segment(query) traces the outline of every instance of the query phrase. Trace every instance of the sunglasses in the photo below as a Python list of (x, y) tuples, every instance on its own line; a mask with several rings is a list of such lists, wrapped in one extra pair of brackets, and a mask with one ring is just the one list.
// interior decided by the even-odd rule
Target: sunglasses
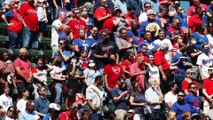
[(9, 112), (14, 112), (14, 110), (9, 110)]
[(128, 114), (136, 114), (133, 112), (128, 112)]
[(193, 89), (197, 89), (197, 87), (190, 87)]
[(151, 6), (145, 6), (145, 8), (151, 8)]
[(178, 95), (178, 97), (184, 97), (186, 95)]

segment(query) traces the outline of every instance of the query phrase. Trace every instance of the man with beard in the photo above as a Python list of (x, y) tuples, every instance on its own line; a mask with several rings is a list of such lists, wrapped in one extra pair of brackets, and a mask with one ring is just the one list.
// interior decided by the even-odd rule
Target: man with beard
[(73, 9), (73, 20), (68, 24), (70, 28), (71, 32), (71, 33), (73, 37), (72, 39), (74, 40), (78, 38), (79, 38), (79, 30), (84, 29), (86, 32), (88, 29), (88, 28), (85, 21), (80, 18), (80, 10), (78, 8), (74, 8), (76, 9)]
[(210, 66), (208, 69), (208, 71), (210, 75), (208, 78), (204, 79), (202, 92), (204, 96), (204, 100), (203, 107), (204, 105), (203, 111), (204, 113), (208, 113), (208, 112), (210, 109), (210, 105), (212, 104), (213, 100), (213, 86), (212, 88), (213, 84), (213, 66)]
[(20, 15), (23, 19), (22, 21), (24, 26), (23, 31), (23, 47), (28, 48), (30, 47), (33, 48), (37, 49), (39, 47), (38, 44), (38, 18), (35, 5), (34, 4), (34, 0), (27, 0), (27, 2), (23, 3), (20, 7), (20, 11), (19, 9)]
[(182, 120), (183, 118), (182, 119), (182, 114), (185, 112), (191, 112), (191, 109), (189, 105), (184, 101), (185, 96), (183, 92), (179, 92), (178, 95), (178, 97), (177, 102), (174, 103), (171, 108), (171, 111), (176, 112), (176, 119), (178, 120)]
[(124, 75), (124, 72), (122, 66), (116, 63), (116, 56), (115, 54), (111, 54), (110, 56), (109, 54), (109, 64), (105, 66), (104, 71), (104, 79), (106, 88), (108, 92), (112, 91), (110, 90), (116, 87), (117, 81), (117, 80), (119, 77)]
[(167, 104), (168, 110), (170, 110), (172, 105), (177, 101), (177, 93), (178, 87), (176, 83), (172, 82), (169, 83), (170, 91), (169, 92), (165, 94), (165, 103)]
[(95, 48), (95, 52), (94, 57), (96, 58), (97, 62), (97, 66), (101, 74), (103, 74), (103, 70), (104, 68), (108, 63), (107, 58), (108, 58), (110, 54), (115, 54), (116, 56), (116, 63), (118, 63), (119, 59), (119, 54), (118, 56), (119, 49), (115, 42), (110, 41), (110, 37), (109, 30), (105, 29), (102, 32), (102, 42), (98, 43)]
[(36, 114), (38, 113), (34, 112), (35, 108), (35, 103), (31, 100), (29, 100), (26, 104), (26, 110), (22, 112), (21, 113), (20, 118), (19, 116), (19, 120), (40, 120), (40, 117)]
[(117, 87), (116, 87), (113, 89), (112, 89), (111, 93), (113, 100), (114, 103), (116, 108), (115, 107), (116, 120), (124, 120), (125, 115), (127, 114), (127, 110), (129, 109), (129, 105), (127, 104), (130, 96), (130, 92), (128, 91), (127, 90), (125, 84), (125, 79), (123, 77), (119, 77), (117, 81)]
[(200, 98), (197, 94), (197, 89), (200, 89), (194, 84), (196, 83), (190, 83), (188, 86), (188, 88), (190, 92), (187, 96), (186, 94), (185, 101), (185, 102), (189, 104), (191, 109), (191, 113), (192, 115), (196, 115), (200, 114), (200, 102), (201, 104)]
[(22, 93), (21, 92), (23, 91), (20, 91), (24, 88), (27, 88), (27, 85), (32, 82), (32, 74), (31, 69), (30, 62), (27, 58), (27, 49), (25, 48), (21, 48), (19, 51), (19, 57), (14, 61), (15, 75), (16, 80), (15, 81), (17, 86), (18, 92), (18, 97), (20, 98)]

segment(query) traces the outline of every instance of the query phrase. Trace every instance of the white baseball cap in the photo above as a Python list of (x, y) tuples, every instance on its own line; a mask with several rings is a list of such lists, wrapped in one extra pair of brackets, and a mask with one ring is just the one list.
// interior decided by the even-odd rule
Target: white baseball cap
[(49, 106), (49, 108), (55, 109), (55, 110), (59, 111), (61, 108), (59, 104), (55, 103), (50, 103)]

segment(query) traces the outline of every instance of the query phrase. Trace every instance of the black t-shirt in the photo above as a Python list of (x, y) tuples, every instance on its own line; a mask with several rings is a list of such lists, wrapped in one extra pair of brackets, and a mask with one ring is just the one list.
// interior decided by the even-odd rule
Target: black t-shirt
[[(109, 55), (111, 54), (115, 54), (119, 52), (119, 49), (116, 43), (109, 41), (105, 43), (102, 42), (97, 44), (96, 48), (95, 49), (95, 54), (99, 55), (103, 55), (105, 54)], [(106, 59), (97, 59), (97, 67), (100, 68), (104, 68), (107, 63), (108, 65), (108, 60)]]
[(191, 53), (196, 53), (200, 51), (200, 50), (195, 47), (196, 46), (191, 46), (189, 45), (186, 50), (187, 50), (187, 55), (190, 56), (192, 64), (195, 65), (196, 65), (197, 60), (198, 56), (192, 57), (191, 58)]

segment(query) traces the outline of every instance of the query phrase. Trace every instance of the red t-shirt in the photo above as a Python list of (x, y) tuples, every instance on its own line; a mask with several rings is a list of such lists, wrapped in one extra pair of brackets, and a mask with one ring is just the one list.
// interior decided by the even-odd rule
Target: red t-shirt
[[(122, 62), (122, 66), (125, 66), (125, 70), (129, 72), (130, 72), (130, 66), (134, 63), (132, 63), (128, 60), (127, 59)], [(129, 75), (127, 74), (124, 75), (127, 77), (129, 77)]]
[(84, 29), (86, 32), (88, 29), (88, 28), (85, 21), (81, 19), (80, 20), (74, 19), (68, 24), (69, 26), (71, 31), (72, 31), (74, 38), (75, 39), (79, 38), (79, 31), (80, 29)]
[(10, 23), (15, 23), (13, 25), (9, 26), (8, 25), (8, 30), (13, 32), (20, 33), (22, 32), (22, 23), (18, 18), (18, 13), (16, 11), (12, 11), (14, 12), (13, 16), (10, 21)]
[(144, 64), (141, 64), (140, 68), (143, 69), (145, 69), (145, 64), (144, 63), (149, 63), (149, 61), (148, 56), (141, 53), (140, 53), (135, 57), (134, 62), (136, 62), (138, 58), (139, 57), (143, 56), (144, 58), (143, 63)]
[(112, 13), (112, 10), (110, 9), (106, 9), (102, 7), (98, 7), (95, 11), (94, 16), (97, 20), (102, 17), (105, 17), (108, 13)]
[[(184, 92), (186, 89), (189, 94), (190, 92), (188, 88), (189, 83), (190, 84), (187, 80), (183, 80), (182, 83), (182, 89)], [(197, 88), (198, 88), (198, 84), (195, 80), (191, 81), (194, 83)]]
[(170, 34), (174, 35), (174, 33), (177, 29), (178, 30), (181, 32), (181, 36), (185, 37), (184, 36), (184, 32), (182, 28), (176, 29), (171, 26), (168, 26), (167, 29), (172, 33)]
[[(195, 14), (195, 8), (197, 8), (193, 5), (189, 7), (187, 11), (187, 16), (191, 16)], [(199, 7), (201, 7), (203, 12), (206, 12), (208, 7), (206, 6), (208, 5), (202, 4), (201, 3)]]
[[(30, 78), (30, 72), (31, 68), (29, 60), (24, 61), (19, 58), (17, 58), (14, 62), (14, 68), (15, 68), (19, 67), (21, 71), (23, 74), (24, 75), (26, 76), (24, 77)], [(25, 82), (24, 78), (17, 74), (15, 75), (16, 77), (16, 81), (17, 83), (24, 82)]]
[(78, 119), (77, 115), (73, 116), (71, 116), (70, 117), (69, 112), (65, 111), (67, 112), (63, 112), (59, 115), (58, 119), (61, 120), (78, 120)]
[(113, 21), (116, 20), (116, 17), (111, 17), (113, 18), (110, 18), (106, 20), (105, 21), (103, 25), (103, 29), (107, 29), (112, 33), (113, 33), (113, 29), (115, 25), (114, 25)]
[(127, 26), (127, 28), (130, 28), (133, 20), (137, 22), (138, 23), (139, 23), (137, 17), (135, 15), (131, 17), (129, 14), (126, 14), (124, 15), (126, 20), (129, 22)]
[(188, 25), (191, 29), (192, 27), (192, 33), (195, 31), (197, 23), (198, 24), (202, 24), (203, 25), (204, 24), (201, 18), (199, 18), (199, 16), (195, 14), (196, 15), (193, 15), (189, 20)]
[(107, 80), (108, 78), (108, 86), (111, 88), (115, 88), (116, 86), (118, 77), (122, 76), (124, 73), (122, 66), (117, 64), (113, 65), (108, 64), (108, 65), (105, 66), (104, 71), (104, 75), (108, 75)]
[(20, 6), (20, 14), (24, 20), (24, 21), (29, 29), (33, 31), (37, 31), (38, 29), (38, 18), (36, 10), (36, 7), (34, 6), (30, 6), (30, 4), (26, 2), (24, 3)]
[(167, 60), (165, 58), (163, 53), (159, 50), (154, 54), (154, 59), (155, 57), (154, 62), (156, 66), (157, 66), (161, 65), (163, 70), (170, 70), (170, 65), (169, 65)]
[[(208, 78), (206, 78), (203, 83), (203, 89), (206, 89), (206, 91), (208, 95), (212, 95), (213, 93), (213, 80), (212, 80)], [(207, 100), (206, 97), (205, 100)]]

